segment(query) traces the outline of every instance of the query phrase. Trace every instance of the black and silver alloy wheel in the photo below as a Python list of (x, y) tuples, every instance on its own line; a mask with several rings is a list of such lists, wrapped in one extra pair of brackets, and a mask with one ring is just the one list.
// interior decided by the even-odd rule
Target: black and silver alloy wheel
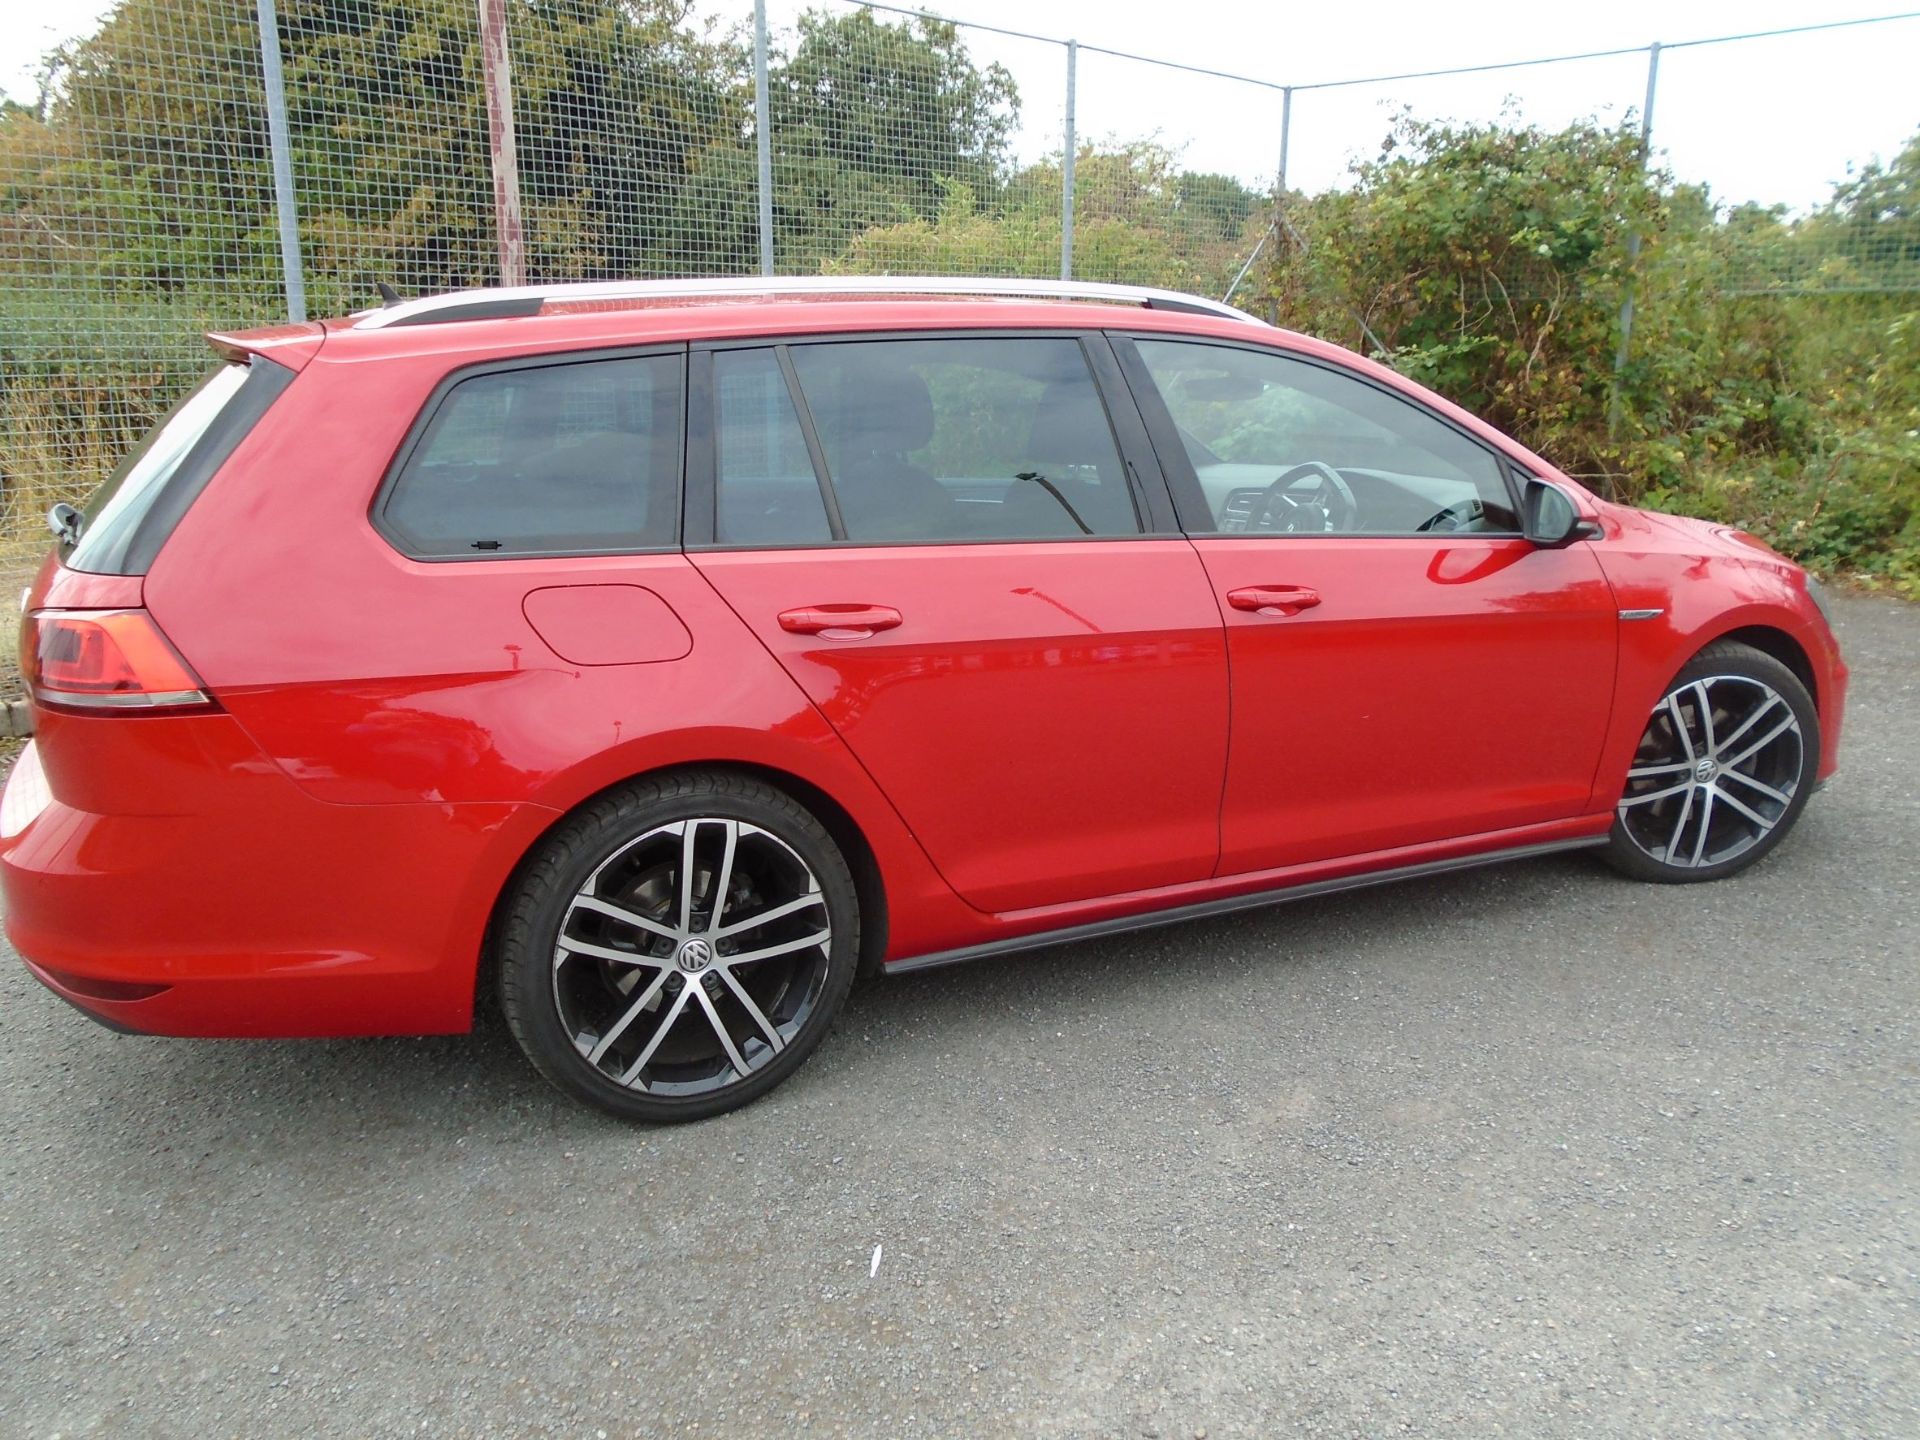
[(1608, 857), (1617, 867), (1643, 878), (1679, 881), (1720, 878), (1753, 863), (1783, 837), (1804, 804), (1819, 755), (1817, 715), (1802, 683), (1776, 659), (1736, 643), (1710, 646), (1681, 672), (1650, 716), (1631, 764), (1610, 840)]
[(577, 1050), (594, 1066), (623, 1085), (654, 1094), (703, 1095), (745, 1078), (780, 1052), (808, 1020), (825, 986), (833, 935), (818, 880), (796, 852), (771, 832), (741, 820), (706, 815), (657, 825), (622, 847), (594, 870), (569, 903), (554, 949), (554, 1002)]
[(647, 782), (596, 802), (556, 834), (526, 876), (500, 934), (501, 995), (510, 1026), (535, 1065), (561, 1088), (623, 1115), (660, 1120), (699, 1118), (744, 1104), (786, 1076), (822, 1036), (851, 979), (859, 928), (851, 877), (830, 836), (790, 797), (750, 779), (721, 773)]

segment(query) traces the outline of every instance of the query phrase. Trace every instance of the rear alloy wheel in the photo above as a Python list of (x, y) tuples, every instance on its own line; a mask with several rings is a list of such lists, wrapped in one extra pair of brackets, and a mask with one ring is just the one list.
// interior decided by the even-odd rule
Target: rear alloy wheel
[(1802, 682), (1779, 661), (1749, 647), (1726, 641), (1707, 648), (1683, 669), (1651, 715), (1633, 759), (1605, 856), (1615, 867), (1638, 878), (1670, 882), (1722, 879), (1757, 861), (1784, 838), (1808, 799), (1820, 751), (1817, 712)]
[(523, 876), (502, 923), (498, 947), (502, 1002), (511, 1030), (537, 1068), (566, 1092), (623, 1116), (656, 1121), (695, 1120), (748, 1103), (793, 1072), (822, 1037), (850, 984), (860, 941), (854, 884), (840, 851), (820, 824), (788, 795), (745, 777), (717, 773), (676, 776), (638, 784), (595, 802), (556, 833)]

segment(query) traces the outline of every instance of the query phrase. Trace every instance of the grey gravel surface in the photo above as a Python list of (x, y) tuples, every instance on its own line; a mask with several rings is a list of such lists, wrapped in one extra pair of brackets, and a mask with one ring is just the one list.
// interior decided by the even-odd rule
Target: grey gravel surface
[(0, 1435), (570, 1436), (1920, 1435), (1920, 1227), (1915, 1189), (1920, 1025), (1920, 609), (1850, 598), (1840, 616), (1856, 675), (1842, 774), (1777, 854), (1748, 875), (1705, 888), (1636, 886), (1577, 856), (1473, 873), (864, 986), (820, 1054), (779, 1092), (746, 1112), (676, 1131), (626, 1129), (550, 1094), (495, 1024), (468, 1038), (340, 1043), (200, 1043), (114, 1037), (67, 1010), (10, 962), (0, 966)]

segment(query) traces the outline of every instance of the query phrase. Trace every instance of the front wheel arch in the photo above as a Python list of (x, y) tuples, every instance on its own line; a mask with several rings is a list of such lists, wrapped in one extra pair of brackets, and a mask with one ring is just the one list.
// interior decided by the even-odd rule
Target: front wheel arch
[[(1732, 630), (1715, 636), (1710, 643), (1731, 642), (1746, 645), (1767, 655), (1783, 664), (1806, 689), (1816, 708), (1822, 703), (1817, 675), (1810, 655), (1797, 639), (1785, 630), (1773, 626), (1753, 625)], [(1691, 663), (1707, 646), (1703, 644), (1687, 662)]]
[[(1784, 658), (1724, 635), (1697, 650), (1669, 681), (1644, 726), (1636, 752), (1643, 768), (1630, 769), (1601, 858), (1630, 878), (1668, 883), (1712, 880), (1735, 874), (1765, 857), (1791, 830), (1811, 794), (1821, 752), (1821, 718), (1810, 690)], [(1742, 739), (1769, 714), (1785, 720), (1787, 734), (1776, 743), (1768, 737), (1739, 749)], [(1729, 688), (1746, 701), (1733, 701), (1729, 720), (1721, 702)], [(1690, 858), (1683, 843), (1690, 820), (1695, 824)], [(1771, 762), (1777, 773), (1755, 774)]]

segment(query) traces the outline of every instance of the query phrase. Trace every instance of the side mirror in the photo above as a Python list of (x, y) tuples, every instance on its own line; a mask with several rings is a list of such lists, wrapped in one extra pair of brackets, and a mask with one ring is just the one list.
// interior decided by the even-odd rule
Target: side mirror
[(1580, 540), (1591, 538), (1596, 533), (1593, 526), (1581, 518), (1571, 499), (1555, 485), (1536, 479), (1528, 479), (1524, 494), (1524, 536), (1539, 548), (1561, 548)]

